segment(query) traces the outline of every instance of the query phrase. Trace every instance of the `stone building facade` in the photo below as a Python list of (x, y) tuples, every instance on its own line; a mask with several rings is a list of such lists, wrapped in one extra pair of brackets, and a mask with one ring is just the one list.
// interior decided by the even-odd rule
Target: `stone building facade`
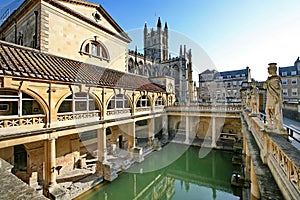
[(281, 77), (283, 89), (284, 101), (290, 103), (298, 103), (300, 100), (300, 96), (299, 98), (300, 92), (300, 87), (299, 83), (300, 79), (300, 62), (299, 57), (298, 57), (293, 66), (281, 67), (279, 67), (279, 74)]
[(243, 86), (243, 83), (247, 84), (251, 82), (251, 77), (250, 68), (246, 67), (245, 69), (220, 72), (215, 70), (211, 70), (207, 69), (199, 75), (199, 93), (198, 91), (199, 98), (199, 102), (204, 103), (242, 103), (242, 95), (240, 92)]
[[(104, 165), (107, 161), (107, 155), (115, 152), (116, 148), (135, 155), (134, 159), (138, 161), (142, 159), (142, 151), (152, 148), (154, 138), (165, 138), (168, 125), (164, 111), (164, 107), (173, 104), (175, 100), (174, 90), (175, 82), (173, 78), (167, 77), (150, 78), (129, 73), (125, 69), (128, 53), (128, 45), (131, 40), (105, 10), (100, 5), (81, 0), (26, 0), (0, 27), (1, 38), (0, 47), (0, 157), (14, 166), (13, 172), (20, 178), (32, 186), (42, 186), (46, 195), (57, 185), (57, 179), (62, 176), (86, 165), (86, 160), (92, 158), (97, 160), (97, 174), (107, 180), (114, 180), (118, 176), (110, 165)], [(127, 168), (129, 160), (125, 160), (122, 167)]]
[(300, 63), (299, 56), (295, 61), (293, 66), (279, 67), (279, 74), (281, 78), (283, 91), (283, 99), (284, 103), (283, 106), (283, 110), (284, 116), (295, 120), (300, 121), (300, 84), (299, 86), (300, 80)]

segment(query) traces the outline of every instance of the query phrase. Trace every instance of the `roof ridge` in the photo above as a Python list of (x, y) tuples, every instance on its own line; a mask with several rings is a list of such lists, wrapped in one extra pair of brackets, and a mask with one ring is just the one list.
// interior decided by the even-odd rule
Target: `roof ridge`
[(57, 1), (62, 1), (67, 2), (79, 4), (89, 6), (98, 7), (99, 5), (99, 4), (92, 2), (91, 2), (84, 0), (59, 0)]

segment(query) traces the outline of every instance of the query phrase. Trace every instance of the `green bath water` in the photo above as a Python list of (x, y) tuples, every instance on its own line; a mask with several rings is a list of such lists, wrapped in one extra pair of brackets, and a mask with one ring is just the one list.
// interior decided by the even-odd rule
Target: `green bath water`
[(145, 158), (143, 162), (139, 164), (135, 164), (128, 170), (120, 174), (118, 178), (111, 183), (105, 182), (96, 187), (79, 197), (79, 199), (92, 200), (92, 199), (111, 200), (118, 200), (147, 199), (151, 200), (155, 199), (164, 200), (170, 199), (174, 200), (207, 199), (218, 199), (222, 200), (231, 199), (240, 199), (240, 191), (230, 185), (231, 175), (234, 168), (231, 161), (233, 155), (231, 152), (215, 150), (170, 143), (159, 152), (155, 152)]

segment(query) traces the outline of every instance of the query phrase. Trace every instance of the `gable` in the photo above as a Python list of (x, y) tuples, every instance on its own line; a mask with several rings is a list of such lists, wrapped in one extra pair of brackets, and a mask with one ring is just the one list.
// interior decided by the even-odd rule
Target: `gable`
[(78, 18), (78, 20), (82, 20), (96, 27), (109, 33), (109, 34), (117, 36), (122, 39), (129, 43), (131, 40), (121, 27), (116, 23), (113, 19), (104, 9), (101, 5), (94, 3), (84, 1), (80, 0), (59, 0), (55, 2), (49, 0), (45, 0), (45, 1)]

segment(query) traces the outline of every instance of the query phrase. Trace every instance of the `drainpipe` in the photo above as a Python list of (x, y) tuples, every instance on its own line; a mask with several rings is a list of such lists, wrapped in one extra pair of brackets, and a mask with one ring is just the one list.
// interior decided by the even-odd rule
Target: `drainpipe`
[(38, 47), (37, 43), (38, 39), (38, 35), (37, 37), (38, 33), (38, 11), (34, 11), (35, 17), (35, 31), (34, 40), (34, 44), (33, 48), (37, 48)]
[(15, 20), (15, 26), (14, 24), (15, 30), (15, 44), (17, 44), (17, 24)]

